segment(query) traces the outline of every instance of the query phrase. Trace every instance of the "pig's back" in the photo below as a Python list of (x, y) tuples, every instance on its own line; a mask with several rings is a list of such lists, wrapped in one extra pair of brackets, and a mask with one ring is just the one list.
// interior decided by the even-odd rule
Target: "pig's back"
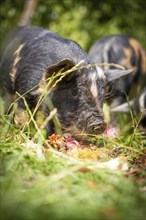
[[(78, 63), (79, 61), (84, 60), (84, 64), (88, 64), (89, 62), (86, 54), (81, 48), (78, 44), (73, 41), (63, 38), (54, 33), (53, 33), (42, 28), (30, 26), (28, 27), (18, 28), (11, 32), (7, 39), (6, 38), (5, 44), (2, 50), (0, 70), (1, 77), (0, 84), (0, 88), (5, 87), (10, 93), (14, 93), (17, 86), (17, 84), (23, 83), (22, 87), (27, 91), (34, 86), (40, 82), (42, 75), (46, 70), (49, 65), (54, 64), (58, 62), (63, 59), (68, 58), (73, 59), (74, 63)], [(23, 79), (25, 74), (25, 80)]]

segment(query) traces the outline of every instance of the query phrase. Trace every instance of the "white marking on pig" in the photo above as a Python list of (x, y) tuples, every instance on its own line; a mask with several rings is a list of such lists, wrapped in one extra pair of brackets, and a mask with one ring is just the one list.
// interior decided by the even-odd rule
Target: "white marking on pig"
[(91, 85), (90, 90), (94, 98), (97, 98), (98, 96), (98, 90), (96, 82), (98, 78), (100, 80), (105, 80), (106, 78), (104, 72), (100, 67), (96, 66), (96, 68), (97, 72), (93, 72), (90, 77), (91, 83)]
[(97, 73), (95, 72), (93, 72), (90, 77), (91, 83), (91, 85), (90, 90), (94, 98), (97, 98), (98, 94), (96, 82), (97, 78)]
[(16, 66), (20, 60), (21, 59), (20, 55), (20, 51), (21, 51), (25, 44), (21, 44), (18, 48), (14, 53), (13, 56), (14, 54), (15, 58), (12, 66), (12, 70), (9, 75), (10, 75), (10, 77), (13, 83), (15, 82), (16, 74), (17, 70)]
[(100, 67), (96, 66), (97, 71), (99, 78), (105, 79), (105, 75), (104, 72)]

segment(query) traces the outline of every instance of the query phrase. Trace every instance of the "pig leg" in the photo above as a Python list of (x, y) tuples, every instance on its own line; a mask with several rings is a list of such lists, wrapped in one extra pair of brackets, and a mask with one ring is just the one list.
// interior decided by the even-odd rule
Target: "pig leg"
[(22, 99), (19, 99), (19, 100), (15, 102), (13, 107), (14, 117), (14, 123), (17, 125), (23, 125), (27, 123), (29, 119), (29, 116), (28, 111), (27, 111)]

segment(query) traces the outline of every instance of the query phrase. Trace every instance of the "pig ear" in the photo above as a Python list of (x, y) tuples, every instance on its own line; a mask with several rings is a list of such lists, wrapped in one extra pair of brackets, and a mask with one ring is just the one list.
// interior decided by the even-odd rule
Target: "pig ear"
[(51, 75), (60, 71), (60, 69), (63, 73), (64, 72), (70, 69), (74, 66), (75, 66), (75, 65), (74, 61), (68, 58), (64, 58), (66, 59), (61, 60), (57, 63), (53, 64), (49, 66), (48, 65), (47, 72), (47, 76), (46, 78), (50, 77)]
[(104, 70), (104, 72), (106, 76), (108, 82), (110, 82), (118, 79), (122, 77), (136, 72), (136, 68), (132, 68), (134, 69), (125, 70), (115, 69)]

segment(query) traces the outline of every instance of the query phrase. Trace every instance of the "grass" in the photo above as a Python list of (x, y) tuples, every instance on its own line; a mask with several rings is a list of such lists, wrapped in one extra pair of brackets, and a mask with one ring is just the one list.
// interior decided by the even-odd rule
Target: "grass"
[[(91, 139), (86, 139), (86, 149), (76, 148), (76, 141), (72, 150), (65, 150), (63, 146), (65, 142), (62, 136), (57, 136), (59, 142), (50, 140), (45, 136), (44, 127), (38, 128), (33, 115), (29, 110), (28, 106), (26, 106), (30, 117), (29, 123), (20, 127), (15, 126), (9, 115), (1, 114), (0, 119), (0, 163), (1, 167), (0, 176), (0, 190), (1, 188), (0, 200), (1, 220), (11, 220), (15, 219), (26, 220), (81, 219), (118, 220), (144, 220), (146, 216), (145, 162), (145, 152), (146, 141), (143, 136), (138, 130), (136, 125), (133, 132), (127, 134), (124, 124), (123, 118), (120, 119), (122, 128), (124, 127), (123, 132), (117, 138), (111, 139), (104, 138), (100, 136), (95, 136)], [(107, 162), (117, 158), (121, 158), (120, 165), (113, 169), (107, 166)], [(122, 164), (128, 163), (128, 170), (122, 170)], [(44, 93), (40, 98), (38, 105), (40, 104), (46, 93)], [(55, 117), (56, 128), (59, 123)], [(53, 81), (49, 81), (50, 85)], [(59, 150), (55, 146), (59, 146)], [(55, 113), (51, 116), (54, 117)], [(49, 117), (46, 121), (50, 120)]]
[[(102, 150), (106, 148), (111, 150), (108, 160), (114, 158), (120, 155), (124, 155), (129, 163), (129, 171), (113, 170), (96, 167), (96, 162), (83, 160), (70, 156), (63, 152), (59, 152), (55, 150), (49, 145), (40, 145), (44, 157), (40, 157), (35, 148), (28, 148), (23, 144), (28, 142), (27, 132), (22, 132), (6, 117), (2, 116), (0, 124), (1, 128), (1, 190), (1, 219), (19, 219), (32, 220), (61, 219), (91, 219), (134, 220), (141, 220), (145, 219), (145, 207), (146, 203), (145, 199), (144, 182), (144, 166), (143, 162), (145, 141), (137, 131), (134, 137), (131, 135), (127, 136), (121, 136), (117, 139), (109, 140), (99, 137), (95, 137), (92, 141), (94, 145)], [(105, 154), (101, 161), (107, 161)], [(134, 170), (132, 175), (132, 170)]]

